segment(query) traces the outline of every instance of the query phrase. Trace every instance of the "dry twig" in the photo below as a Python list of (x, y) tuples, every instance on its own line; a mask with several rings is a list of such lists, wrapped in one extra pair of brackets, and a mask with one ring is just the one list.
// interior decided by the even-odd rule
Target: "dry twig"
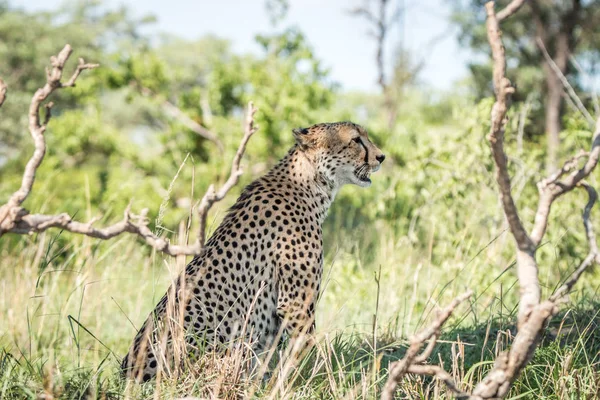
[(536, 41), (536, 42), (549, 66), (559, 79), (566, 90), (570, 98), (573, 102), (578, 111), (581, 112), (591, 126), (595, 125), (594, 124), (594, 119), (585, 107), (583, 103), (564, 74), (556, 63), (549, 54), (543, 41), (539, 36)]
[(499, 11), (496, 15), (497, 21), (500, 22), (509, 17), (513, 15), (525, 2), (525, 0), (514, 0), (506, 6), (503, 10)]
[[(462, 392), (456, 386), (449, 375), (439, 367), (429, 366), (422, 365), (427, 359), (431, 353), (441, 332), (442, 327), (450, 317), (457, 306), (472, 295), (472, 291), (469, 291), (456, 298), (445, 308), (441, 310), (434, 322), (425, 329), (414, 336), (410, 341), (410, 345), (402, 359), (390, 365), (390, 370), (388, 379), (383, 389), (381, 399), (384, 400), (392, 400), (397, 386), (406, 373), (413, 373), (431, 375), (436, 376), (445, 382), (449, 379), (452, 383), (448, 386), (456, 394), (462, 396)], [(420, 351), (427, 339), (431, 341), (423, 352)], [(432, 373), (424, 373), (426, 371)]]
[[(94, 219), (86, 223), (75, 221), (66, 213), (54, 215), (31, 214), (21, 206), (31, 192), (35, 179), (37, 169), (42, 163), (46, 149), (45, 132), (51, 116), (52, 101), (43, 106), (47, 110), (42, 123), (39, 112), (42, 104), (56, 89), (74, 86), (78, 77), (83, 70), (96, 68), (99, 64), (87, 64), (81, 58), (74, 73), (66, 83), (61, 82), (63, 69), (73, 49), (67, 44), (57, 56), (51, 58), (51, 69), (47, 71), (47, 83), (33, 95), (29, 111), (29, 130), (35, 143), (35, 150), (24, 171), (21, 187), (9, 198), (8, 202), (0, 207), (0, 236), (6, 233), (23, 234), (30, 234), (43, 231), (55, 227), (76, 233), (105, 240), (127, 232), (138, 236), (155, 249), (172, 256), (181, 255), (198, 255), (203, 249), (207, 213), (215, 202), (222, 200), (231, 188), (236, 185), (242, 172), (240, 165), (248, 140), (256, 130), (253, 117), (256, 110), (250, 103), (245, 123), (245, 134), (232, 163), (231, 174), (221, 189), (216, 193), (212, 184), (202, 201), (199, 210), (200, 230), (201, 234), (193, 245), (172, 245), (165, 239), (154, 234), (148, 227), (147, 208), (139, 215), (132, 214), (129, 207), (125, 210), (123, 220), (107, 227), (101, 228), (93, 228)], [(0, 79), (0, 96), (4, 96), (6, 87)]]
[(5, 83), (1, 78), (0, 81), (0, 108), (4, 102), (6, 98), (7, 87)]
[(500, 199), (512, 234), (517, 244), (517, 262), (519, 266), (517, 270), (521, 291), (521, 299), (519, 311), (519, 315), (526, 315), (534, 304), (539, 303), (540, 295), (539, 283), (537, 277), (537, 265), (535, 261), (535, 246), (523, 226), (511, 193), (511, 180), (508, 172), (507, 159), (503, 144), (507, 109), (507, 99), (515, 90), (505, 76), (506, 66), (504, 50), (499, 25), (494, 13), (494, 3), (489, 1), (486, 5), (488, 39), (491, 47), (494, 66), (493, 71), (493, 77), (496, 99), (492, 109), (490, 134), (488, 138), (496, 168), (496, 179), (500, 193)]
[(200, 218), (200, 224), (198, 238), (198, 243), (204, 245), (206, 226), (206, 220), (208, 212), (215, 202), (221, 201), (225, 196), (237, 183), (240, 177), (243, 172), (240, 167), (240, 163), (250, 137), (256, 132), (258, 128), (254, 123), (254, 115), (257, 110), (250, 101), (247, 108), (244, 129), (244, 136), (241, 141), (237, 151), (233, 159), (230, 176), (219, 191), (215, 191), (214, 185), (209, 186), (207, 191), (201, 200), (198, 211)]
[(224, 147), (223, 144), (216, 134), (192, 119), (184, 112), (174, 104), (165, 99), (159, 99), (159, 97), (149, 89), (144, 87), (140, 87), (140, 92), (145, 96), (152, 97), (160, 101), (160, 104), (164, 112), (172, 118), (175, 119), (184, 125), (189, 129), (198, 135), (214, 143), (218, 148), (220, 152), (224, 151)]
[(61, 80), (64, 66), (72, 52), (72, 48), (67, 44), (57, 56), (51, 57), (51, 61), (52, 69), (47, 69), (46, 73), (47, 77), (47, 82), (43, 87), (37, 90), (32, 99), (29, 109), (29, 130), (35, 145), (35, 149), (34, 153), (27, 164), (25, 169), (20, 189), (11, 196), (6, 204), (0, 207), (0, 235), (5, 232), (13, 228), (16, 221), (21, 215), (23, 211), (20, 207), (30, 193), (34, 182), (37, 169), (41, 163), (45, 154), (46, 148), (44, 133), (51, 115), (49, 111), (53, 103), (49, 103), (46, 107), (46, 116), (43, 123), (40, 122), (40, 109), (42, 102), (46, 100), (50, 94), (59, 88), (70, 86), (74, 86), (75, 81), (83, 69), (91, 69), (97, 67), (97, 64), (86, 64), (81, 61), (72, 77), (66, 84), (62, 84)]

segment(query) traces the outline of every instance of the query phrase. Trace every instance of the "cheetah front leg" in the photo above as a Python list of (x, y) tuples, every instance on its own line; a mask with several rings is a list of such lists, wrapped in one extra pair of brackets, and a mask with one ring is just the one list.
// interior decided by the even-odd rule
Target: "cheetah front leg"
[(314, 312), (314, 302), (303, 302), (296, 299), (285, 298), (286, 296), (280, 294), (277, 307), (277, 314), (282, 324), (283, 328), (288, 335), (293, 338), (303, 335), (309, 335), (313, 333), (315, 329)]
[(308, 286), (295, 287), (291, 290), (285, 290), (285, 285), (282, 285), (283, 290), (279, 292), (277, 311), (278, 316), (281, 322), (281, 326), (290, 339), (285, 356), (280, 362), (282, 366), (286, 366), (293, 369), (299, 365), (299, 360), (315, 345), (314, 334), (315, 328), (314, 307), (316, 295), (316, 289), (312, 289)]
[(277, 314), (280, 320), (282, 327), (288, 335), (293, 341), (299, 338), (306, 341), (306, 345), (312, 343), (312, 336), (315, 330), (315, 306), (319, 291), (321, 271), (321, 266), (310, 266), (303, 260), (298, 262), (284, 264), (280, 270), (278, 276), (278, 291)]

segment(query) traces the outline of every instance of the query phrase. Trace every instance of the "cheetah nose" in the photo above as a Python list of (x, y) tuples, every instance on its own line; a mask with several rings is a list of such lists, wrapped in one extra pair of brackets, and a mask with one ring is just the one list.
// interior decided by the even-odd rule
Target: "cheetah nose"
[(376, 156), (376, 160), (380, 163), (384, 163), (383, 162), (385, 159), (385, 155), (383, 154), (381, 154)]

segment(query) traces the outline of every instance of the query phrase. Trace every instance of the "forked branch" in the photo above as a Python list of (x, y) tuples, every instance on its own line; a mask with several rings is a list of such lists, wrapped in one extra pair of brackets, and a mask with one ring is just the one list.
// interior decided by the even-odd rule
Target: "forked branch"
[[(545, 233), (552, 203), (560, 196), (574, 189), (595, 169), (600, 153), (599, 143), (600, 121), (593, 135), (590, 152), (582, 152), (566, 162), (559, 172), (539, 183), (540, 197), (538, 209), (535, 218), (531, 235), (516, 235), (511, 229), (517, 245), (517, 273), (520, 289), (520, 308), (518, 318), (518, 332), (509, 351), (499, 356), (492, 371), (474, 389), (473, 396), (484, 399), (501, 398), (507, 395), (511, 386), (533, 355), (549, 319), (558, 312), (558, 305), (568, 294), (586, 268), (597, 260), (597, 247), (589, 219), (589, 214), (595, 202), (595, 190), (588, 186), (589, 200), (584, 210), (583, 217), (590, 249), (590, 254), (567, 282), (552, 296), (547, 300), (540, 303), (540, 292), (537, 263), (535, 259), (535, 252)], [(488, 35), (494, 59), (494, 82), (496, 86), (496, 103), (503, 112), (501, 125), (496, 125), (497, 132), (503, 135), (506, 118), (506, 98), (498, 94), (498, 86), (503, 87), (506, 61), (503, 52), (501, 38), (494, 12), (494, 3), (490, 2), (486, 4), (488, 19)], [(513, 204), (509, 186), (502, 186), (507, 182), (498, 180), (501, 196), (508, 195)], [(575, 168), (579, 159), (587, 158), (584, 167), (572, 172), (561, 182), (561, 178)], [(505, 158), (504, 150), (497, 147), (492, 139), (497, 133), (492, 131), (490, 138), (492, 153), (500, 151)], [(510, 222), (512, 210), (504, 206), (505, 215)], [(497, 162), (500, 155), (494, 154), (497, 170), (503, 169)], [(492, 111), (492, 120), (501, 118)]]
[(516, 13), (519, 9), (525, 2), (525, 0), (513, 0), (502, 10), (497, 13), (496, 17), (498, 22), (500, 22)]
[[(448, 374), (439, 367), (426, 365), (423, 365), (431, 353), (441, 332), (441, 329), (450, 317), (457, 306), (472, 295), (472, 291), (469, 291), (454, 299), (447, 307), (440, 311), (437, 317), (432, 324), (414, 336), (410, 341), (410, 345), (402, 359), (390, 365), (390, 370), (388, 379), (383, 389), (381, 400), (392, 400), (397, 386), (407, 373), (412, 373), (430, 375), (436, 376), (443, 381), (446, 382), (448, 387), (459, 397), (464, 397), (464, 393), (461, 392)], [(427, 340), (431, 340), (423, 352), (421, 350)]]
[(198, 208), (200, 224), (199, 223), (198, 245), (203, 246), (206, 234), (206, 220), (208, 212), (215, 202), (221, 201), (232, 188), (238, 183), (239, 179), (243, 172), (240, 167), (240, 163), (246, 148), (248, 142), (251, 137), (258, 129), (254, 122), (254, 115), (257, 110), (250, 101), (246, 111), (244, 129), (244, 135), (240, 143), (236, 153), (233, 159), (229, 177), (222, 187), (216, 192), (214, 185), (210, 185), (207, 191), (203, 197)]
[[(6, 233), (27, 234), (44, 231), (51, 228), (59, 228), (71, 232), (105, 240), (126, 233), (135, 234), (155, 249), (172, 256), (181, 255), (197, 255), (203, 250), (207, 215), (213, 205), (224, 198), (229, 191), (238, 183), (242, 171), (240, 164), (248, 142), (257, 129), (254, 123), (255, 108), (250, 102), (246, 117), (243, 138), (233, 160), (230, 176), (217, 193), (212, 184), (201, 201), (198, 213), (200, 233), (195, 243), (189, 246), (173, 245), (165, 239), (153, 233), (148, 226), (147, 208), (139, 215), (131, 214), (129, 207), (125, 210), (123, 220), (112, 225), (102, 228), (96, 228), (92, 225), (96, 220), (81, 222), (73, 220), (69, 214), (65, 213), (53, 215), (31, 214), (25, 209), (21, 205), (31, 193), (37, 170), (43, 160), (46, 150), (45, 132), (51, 116), (52, 101), (44, 105), (46, 112), (42, 121), (40, 110), (42, 104), (56, 89), (75, 86), (78, 77), (84, 70), (96, 68), (99, 64), (89, 64), (80, 59), (77, 68), (68, 81), (61, 82), (64, 67), (72, 52), (71, 47), (67, 44), (58, 55), (51, 58), (51, 69), (47, 70), (47, 80), (45, 85), (36, 91), (32, 99), (29, 110), (29, 130), (35, 145), (34, 153), (27, 164), (23, 176), (21, 187), (11, 195), (6, 204), (0, 206), (0, 236)], [(4, 100), (7, 86), (0, 79), (0, 106)]]
[(98, 64), (85, 64), (82, 59), (75, 72), (66, 84), (61, 83), (63, 71), (65, 64), (72, 52), (71, 46), (67, 44), (60, 52), (57, 56), (51, 57), (51, 64), (52, 68), (46, 70), (47, 79), (46, 84), (35, 92), (31, 101), (29, 109), (29, 131), (33, 139), (35, 146), (34, 153), (27, 164), (23, 176), (21, 186), (17, 191), (13, 193), (6, 204), (0, 207), (0, 236), (14, 227), (15, 220), (21, 213), (20, 206), (30, 194), (35, 178), (35, 174), (43, 159), (46, 149), (44, 134), (51, 115), (50, 111), (52, 103), (46, 105), (46, 114), (43, 124), (40, 120), (40, 108), (43, 102), (57, 89), (69, 86), (74, 86), (77, 78), (82, 70), (96, 68)]

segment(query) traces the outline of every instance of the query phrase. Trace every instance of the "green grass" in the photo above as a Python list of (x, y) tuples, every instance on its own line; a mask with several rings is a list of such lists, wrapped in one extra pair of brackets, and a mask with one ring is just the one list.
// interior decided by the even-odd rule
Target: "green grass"
[[(328, 251), (324, 293), (318, 305), (318, 347), (289, 372), (278, 363), (280, 348), (271, 363), (272, 380), (228, 375), (227, 366), (209, 356), (182, 380), (165, 379), (141, 386), (128, 384), (119, 376), (118, 365), (138, 328), (184, 262), (152, 252), (132, 238), (125, 237), (109, 242), (101, 242), (54, 231), (32, 237), (12, 238), (0, 248), (4, 266), (0, 272), (2, 291), (0, 303), (4, 322), (0, 331), (0, 399), (41, 398), (166, 398), (186, 396), (213, 396), (217, 390), (222, 398), (234, 398), (240, 394), (263, 398), (376, 398), (385, 380), (388, 364), (402, 356), (408, 336), (432, 319), (437, 304), (442, 305), (469, 287), (475, 290), (474, 298), (457, 310), (432, 356), (431, 362), (442, 363), (464, 389), (470, 388), (485, 375), (498, 351), (508, 348), (514, 335), (515, 285), (510, 258), (506, 258), (506, 236), (475, 238), (466, 233), (454, 250), (454, 258), (437, 266), (434, 261), (435, 243), (423, 246), (387, 231), (371, 242), (334, 229), (341, 224), (334, 209), (327, 229), (328, 239), (341, 244), (335, 251)], [(552, 321), (542, 345), (512, 391), (513, 398), (594, 398), (600, 389), (600, 349), (598, 305), (594, 289), (595, 274), (591, 274), (562, 313)], [(398, 394), (399, 398), (446, 398), (444, 387), (432, 379), (412, 376), (405, 379)], [(498, 267), (482, 270), (481, 265), (491, 259), (500, 260)], [(374, 314), (377, 318), (377, 342), (375, 347), (372, 338)], [(556, 272), (545, 281), (558, 283), (562, 277)], [(373, 273), (381, 268), (379, 290)], [(547, 285), (544, 292), (550, 293), (554, 287)]]
[[(127, 384), (119, 375), (118, 366), (139, 327), (186, 261), (154, 252), (134, 238), (124, 236), (105, 242), (53, 230), (33, 236), (4, 236), (0, 241), (0, 398), (171, 398), (187, 396), (233, 398), (241, 394), (257, 398), (376, 399), (387, 376), (388, 363), (402, 356), (408, 337), (431, 321), (437, 308), (470, 288), (475, 292), (446, 325), (443, 337), (432, 356), (431, 363), (441, 363), (467, 391), (488, 372), (497, 352), (507, 348), (513, 339), (518, 293), (514, 271), (514, 249), (498, 204), (487, 149), (473, 138), (477, 131), (464, 135), (459, 131), (450, 134), (444, 148), (415, 143), (416, 154), (406, 157), (401, 176), (392, 159), (374, 179), (371, 189), (344, 188), (337, 198), (324, 227), (326, 256), (323, 291), (317, 307), (318, 347), (294, 368), (277, 363), (285, 349), (278, 349), (270, 363), (269, 376), (255, 379), (230, 373), (231, 363), (206, 355), (198, 365), (179, 379), (163, 379), (142, 386)], [(553, 319), (542, 345), (511, 391), (512, 398), (591, 399), (600, 397), (598, 314), (600, 275), (595, 269), (585, 274), (559, 316)], [(560, 199), (553, 209), (548, 234), (538, 253), (543, 296), (548, 296), (566, 279), (587, 252), (580, 216), (583, 200), (577, 192)], [(535, 213), (535, 182), (539, 175), (515, 170), (514, 193), (526, 226)], [(429, 378), (410, 376), (403, 381), (397, 398), (447, 399), (444, 387)], [(57, 189), (47, 182), (28, 200), (30, 209), (51, 213), (46, 199), (54, 198)], [(213, 210), (216, 223), (237, 193), (233, 193)], [(89, 203), (85, 211), (69, 210), (89, 219), (96, 211)], [(414, 140), (431, 140), (437, 136), (430, 132)], [(173, 243), (179, 241), (177, 234), (168, 234)], [(599, 212), (592, 215), (597, 226)], [(115, 220), (108, 217), (97, 225)], [(85, 193), (72, 193), (85, 199)]]
[[(363, 335), (339, 332), (322, 335), (317, 348), (300, 361), (296, 369), (290, 370), (284, 384), (272, 379), (247, 380), (243, 377), (230, 375), (224, 365), (231, 361), (203, 360), (198, 367), (176, 381), (172, 379), (140, 385), (128, 385), (116, 372), (117, 362), (107, 350), (103, 359), (93, 365), (79, 366), (59, 363), (56, 359), (6, 353), (0, 354), (0, 398), (7, 399), (38, 398), (42, 395), (67, 399), (95, 398), (170, 398), (185, 396), (209, 396), (217, 394), (223, 398), (233, 398), (251, 393), (257, 398), (376, 398), (385, 380), (388, 363), (402, 357), (407, 344), (402, 340), (378, 341), (378, 352), (374, 354), (372, 339)], [(597, 303), (581, 303), (554, 317), (535, 356), (513, 388), (510, 398), (595, 399), (600, 392), (600, 321)], [(464, 389), (470, 388), (485, 375), (497, 353), (508, 346), (516, 330), (509, 318), (505, 320), (491, 320), (476, 326), (465, 327), (453, 326), (445, 332), (433, 354), (431, 362), (441, 363)], [(443, 386), (429, 378), (409, 376), (403, 383), (398, 393), (399, 398), (446, 398)], [(274, 362), (271, 367), (275, 372), (287, 369)]]

